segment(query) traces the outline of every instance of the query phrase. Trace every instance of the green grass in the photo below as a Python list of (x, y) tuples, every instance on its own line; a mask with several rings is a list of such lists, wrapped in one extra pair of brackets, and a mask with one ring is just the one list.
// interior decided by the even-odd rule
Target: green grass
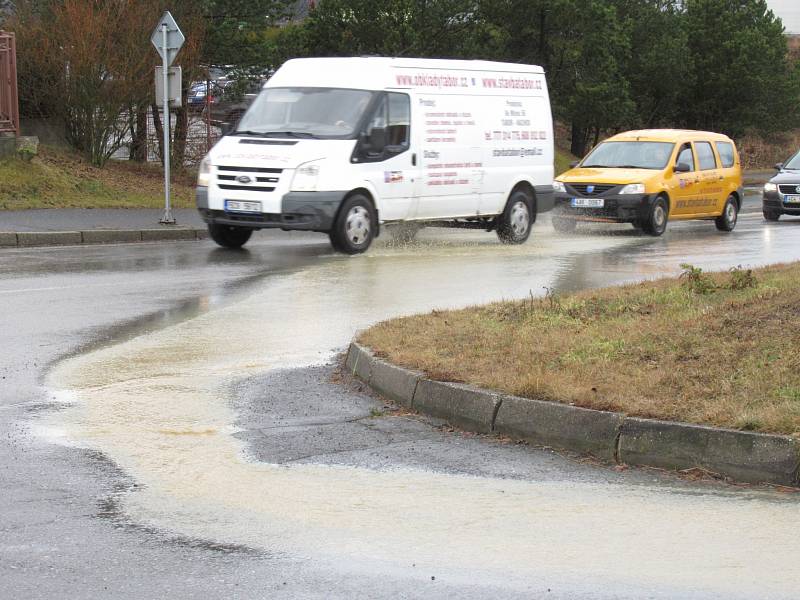
[(555, 175), (557, 176), (569, 169), (570, 162), (577, 160), (573, 155), (566, 151), (556, 148), (555, 153)]
[[(49, 208), (160, 208), (163, 204), (163, 175), (158, 165), (147, 164), (143, 165), (130, 163), (126, 161), (111, 161), (102, 169), (94, 167), (78, 155), (59, 149), (42, 147), (38, 156), (30, 160), (15, 158), (0, 161), (0, 210), (15, 210)], [(194, 187), (189, 176), (181, 175), (173, 180), (174, 204), (177, 208), (193, 206)]]

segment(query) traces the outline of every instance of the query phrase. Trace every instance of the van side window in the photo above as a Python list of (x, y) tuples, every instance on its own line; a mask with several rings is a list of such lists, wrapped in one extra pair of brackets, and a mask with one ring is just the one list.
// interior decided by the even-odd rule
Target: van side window
[(379, 162), (400, 154), (410, 148), (410, 100), (409, 95), (389, 92), (383, 95), (374, 109), (352, 159), (356, 162)]
[(694, 156), (692, 150), (691, 145), (687, 143), (682, 146), (677, 158), (676, 164), (683, 163), (689, 165), (691, 171), (695, 170)]
[(408, 95), (397, 93), (388, 93), (388, 106), (389, 107), (387, 141), (388, 145), (401, 147), (404, 149), (409, 147), (410, 121), (410, 100)]
[(695, 146), (697, 153), (700, 170), (709, 170), (716, 169), (717, 165), (713, 150), (710, 143), (706, 142), (695, 142)]
[(716, 142), (716, 146), (723, 168), (730, 168), (734, 166), (735, 160), (735, 156), (733, 146), (733, 144), (729, 142), (721, 142)]

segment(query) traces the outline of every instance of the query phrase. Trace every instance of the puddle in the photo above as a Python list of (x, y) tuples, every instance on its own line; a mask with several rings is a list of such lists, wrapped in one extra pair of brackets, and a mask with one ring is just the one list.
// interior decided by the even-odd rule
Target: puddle
[(757, 493), (688, 495), (661, 485), (651, 487), (560, 482), (532, 482), (453, 475), (410, 469), (376, 471), (351, 467), (304, 464), (282, 465), (248, 462), (234, 428), (235, 417), (222, 391), (233, 381), (264, 371), (322, 364), (345, 345), (357, 330), (389, 316), (535, 294), (564, 278), (566, 287), (577, 284), (569, 273), (578, 263), (567, 252), (595, 255), (633, 243), (626, 236), (551, 240), (514, 248), (474, 248), (454, 243), (409, 253), (385, 245), (359, 259), (335, 259), (292, 275), (276, 276), (250, 286), (250, 294), (110, 347), (100, 347), (57, 364), (49, 374), (48, 386), (70, 394), (70, 402), (41, 425), (67, 440), (103, 453), (136, 482), (135, 488), (117, 498), (118, 508), (133, 522), (196, 539), (328, 562), (344, 569), (392, 568), (413, 563), (506, 586), (516, 578), (569, 577), (579, 571), (583, 579), (655, 588), (673, 587), (734, 595), (794, 593), (800, 581), (800, 546), (796, 539), (797, 503), (773, 502)]

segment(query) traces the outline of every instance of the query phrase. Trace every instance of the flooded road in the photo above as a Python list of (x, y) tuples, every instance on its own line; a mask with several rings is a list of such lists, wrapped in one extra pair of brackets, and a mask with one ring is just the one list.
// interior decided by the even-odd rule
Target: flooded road
[[(340, 257), (303, 238), (276, 251), (302, 257), (282, 268), (244, 278), (240, 285), (201, 292), (181, 310), (121, 331), (112, 341), (54, 363), (43, 380), (62, 409), (37, 419), (34, 430), (45, 439), (102, 453), (135, 483), (117, 497), (118, 509), (133, 524), (190, 538), (247, 548), (284, 561), (300, 561), (342, 578), (386, 577), (393, 584), (375, 595), (527, 596), (553, 585), (551, 597), (640, 597), (791, 598), (800, 584), (800, 547), (793, 529), (800, 512), (798, 498), (778, 492), (691, 484), (641, 471), (618, 476), (601, 467), (576, 467), (559, 458), (530, 473), (519, 465), (541, 461), (539, 449), (496, 449), (492, 441), (471, 440), (471, 447), (486, 465), (479, 468), (451, 468), (433, 458), (421, 465), (394, 458), (388, 442), (379, 459), (339, 460), (323, 450), (300, 462), (257, 451), (243, 437), (236, 406), (241, 382), (325, 364), (346, 346), (356, 331), (387, 317), (543, 293), (546, 288), (563, 291), (677, 274), (683, 262), (715, 270), (800, 259), (800, 220), (765, 225), (750, 205), (733, 235), (719, 234), (710, 223), (673, 224), (663, 239), (642, 238), (623, 227), (559, 237), (543, 218), (528, 245), (501, 247), (491, 235), (437, 230), (424, 231), (413, 245), (396, 247), (382, 242), (359, 258)], [(260, 434), (298, 425), (281, 423), (279, 391), (311, 396), (315, 383), (260, 386), (255, 394), (278, 415)], [(249, 254), (223, 254), (209, 246), (187, 246), (196, 256), (214, 254), (217, 267), (263, 253), (257, 242)], [(490, 457), (515, 451), (515, 468), (492, 469)], [(415, 585), (433, 573), (442, 587), (419, 591)], [(376, 422), (407, 418), (368, 415)], [(426, 425), (425, 439), (442, 436)], [(325, 392), (307, 402), (325, 404)]]

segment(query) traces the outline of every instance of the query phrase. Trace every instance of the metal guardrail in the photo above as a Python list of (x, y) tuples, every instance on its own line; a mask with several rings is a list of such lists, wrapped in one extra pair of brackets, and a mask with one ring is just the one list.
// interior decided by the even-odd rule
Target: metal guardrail
[(0, 133), (12, 133), (19, 137), (20, 131), (16, 60), (16, 47), (14, 34), (0, 31)]

